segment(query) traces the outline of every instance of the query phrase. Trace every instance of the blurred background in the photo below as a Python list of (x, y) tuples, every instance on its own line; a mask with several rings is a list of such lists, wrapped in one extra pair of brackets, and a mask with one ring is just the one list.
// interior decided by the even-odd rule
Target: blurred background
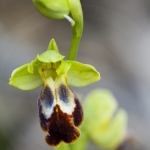
[[(81, 62), (93, 65), (101, 74), (102, 79), (98, 82), (87, 87), (79, 88), (73, 88), (75, 91), (85, 95), (94, 88), (103, 88), (111, 90), (118, 101), (120, 107), (124, 108), (127, 112), (129, 117), (128, 128), (130, 132), (138, 142), (139, 148), (127, 148), (129, 149), (150, 150), (150, 133), (149, 129), (150, 125), (150, 45), (150, 0), (91, 0), (81, 0), (84, 17), (84, 29), (78, 53), (77, 60)], [(22, 91), (8, 85), (9, 79), (11, 74), (14, 69), (34, 59), (37, 53), (42, 53), (47, 49), (50, 39), (54, 38), (58, 45), (60, 51), (63, 55), (67, 55), (71, 40), (71, 28), (69, 22), (66, 20), (48, 20), (39, 14), (33, 5), (31, 0), (22, 1), (18, 0), (0, 0), (0, 150), (47, 150), (51, 149), (44, 141), (45, 133), (40, 129), (37, 111), (37, 98), (40, 93), (41, 88), (31, 91)], [(98, 149), (93, 146), (88, 149)]]

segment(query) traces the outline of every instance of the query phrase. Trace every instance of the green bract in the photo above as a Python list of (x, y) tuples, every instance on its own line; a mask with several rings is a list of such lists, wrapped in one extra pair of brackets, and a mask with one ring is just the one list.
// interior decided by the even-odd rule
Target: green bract
[(68, 79), (68, 84), (74, 86), (79, 87), (88, 85), (93, 83), (99, 80), (100, 79), (100, 75), (95, 68), (90, 65), (86, 64), (83, 64), (76, 61), (66, 60), (64, 60), (64, 56), (63, 56), (59, 53), (58, 48), (54, 40), (51, 40), (49, 46), (48, 45), (48, 50), (41, 54), (38, 54), (36, 58), (29, 63), (22, 66), (14, 70), (11, 76), (9, 84), (22, 90), (31, 90), (36, 88), (42, 85), (44, 80), (50, 77), (54, 80), (59, 76), (63, 74), (66, 74)]

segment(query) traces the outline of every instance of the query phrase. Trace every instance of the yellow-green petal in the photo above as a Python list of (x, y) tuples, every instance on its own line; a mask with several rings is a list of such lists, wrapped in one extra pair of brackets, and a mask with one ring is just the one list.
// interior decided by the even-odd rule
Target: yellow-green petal
[(71, 63), (71, 67), (68, 71), (67, 73), (68, 79), (68, 84), (72, 86), (79, 87), (86, 86), (93, 83), (98, 81), (99, 79), (100, 81), (100, 75), (98, 71), (92, 66), (87, 64), (83, 64), (79, 62), (75, 61), (67, 60), (68, 63)]
[(12, 73), (9, 84), (19, 89), (24, 90), (32, 90), (36, 88), (37, 88), (42, 85), (43, 82), (40, 76), (37, 72), (35, 73), (29, 73), (27, 69), (28, 69), (28, 64), (26, 64), (20, 67), (15, 69)]
[(56, 71), (58, 75), (58, 76), (64, 74), (66, 74), (70, 68), (71, 67), (71, 63), (69, 63), (64, 60), (62, 60), (60, 65), (59, 66)]
[(37, 58), (37, 59), (42, 62), (47, 63), (54, 63), (62, 60), (65, 56), (63, 56), (59, 53), (53, 50), (49, 50), (47, 51), (46, 51), (43, 53), (39, 55), (38, 53)]

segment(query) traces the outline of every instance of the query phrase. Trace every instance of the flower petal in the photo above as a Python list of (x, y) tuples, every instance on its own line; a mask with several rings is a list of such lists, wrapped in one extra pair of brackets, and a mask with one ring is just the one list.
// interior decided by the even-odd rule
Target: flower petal
[(26, 64), (24, 65), (20, 67), (19, 67), (13, 71), (11, 76), (9, 84), (19, 89), (24, 90), (31, 90), (36, 88), (42, 85), (42, 81), (43, 82), (40, 76), (37, 72), (30, 74), (27, 69), (28, 69), (28, 64)]
[(62, 60), (60, 65), (59, 66), (56, 71), (58, 75), (59, 76), (63, 74), (66, 74), (70, 68), (71, 67), (71, 63), (69, 63), (64, 60)]
[(80, 87), (88, 85), (98, 81), (99, 79), (100, 81), (100, 75), (98, 71), (92, 66), (87, 64), (85, 64), (79, 63), (81, 62), (67, 60), (68, 63), (71, 63), (71, 67), (67, 73), (68, 79), (68, 84), (72, 86)]
[(62, 60), (65, 56), (63, 56), (59, 53), (53, 50), (49, 50), (47, 51), (46, 51), (43, 53), (39, 55), (38, 53), (37, 58), (37, 59), (42, 62), (46, 63), (50, 63), (50, 62), (54, 63)]

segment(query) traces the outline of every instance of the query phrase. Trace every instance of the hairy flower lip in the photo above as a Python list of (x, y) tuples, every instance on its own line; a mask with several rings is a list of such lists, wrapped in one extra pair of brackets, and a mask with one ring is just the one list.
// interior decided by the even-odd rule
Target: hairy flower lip
[(70, 143), (70, 144), (75, 142), (80, 136), (80, 131), (74, 123), (73, 116), (71, 115), (66, 114), (68, 113), (63, 113), (60, 109), (59, 105), (56, 105), (54, 109), (54, 112), (49, 120), (48, 125), (48, 133), (45, 138), (46, 141), (50, 146), (57, 147), (60, 145), (60, 142)]
[(51, 78), (46, 80), (43, 87), (42, 91), (38, 99), (39, 117), (40, 122), (42, 130), (49, 133), (45, 136), (46, 143), (53, 147), (58, 147), (62, 141), (66, 143), (74, 143), (80, 136), (80, 131), (77, 127), (81, 125), (83, 118), (83, 112), (82, 107), (76, 95), (67, 85), (66, 75), (59, 76), (55, 81)]
[[(82, 107), (75, 93), (67, 86), (70, 85), (80, 87), (88, 85), (97, 81), (100, 79), (100, 75), (97, 71), (93, 66), (75, 61), (68, 60), (64, 60), (64, 56), (60, 54), (57, 46), (54, 40), (52, 39), (49, 44), (47, 51), (39, 55), (33, 60), (29, 63), (19, 67), (13, 71), (10, 80), (9, 84), (22, 90), (32, 90), (39, 87), (43, 85), (43, 88), (39, 98), (38, 97), (39, 119), (42, 130), (49, 133), (46, 136), (46, 141), (50, 146), (54, 147), (58, 147), (61, 141), (68, 143), (73, 143), (78, 139), (80, 135), (80, 130), (77, 128), (81, 125), (83, 118), (83, 112)], [(61, 129), (60, 126), (64, 126)]]

